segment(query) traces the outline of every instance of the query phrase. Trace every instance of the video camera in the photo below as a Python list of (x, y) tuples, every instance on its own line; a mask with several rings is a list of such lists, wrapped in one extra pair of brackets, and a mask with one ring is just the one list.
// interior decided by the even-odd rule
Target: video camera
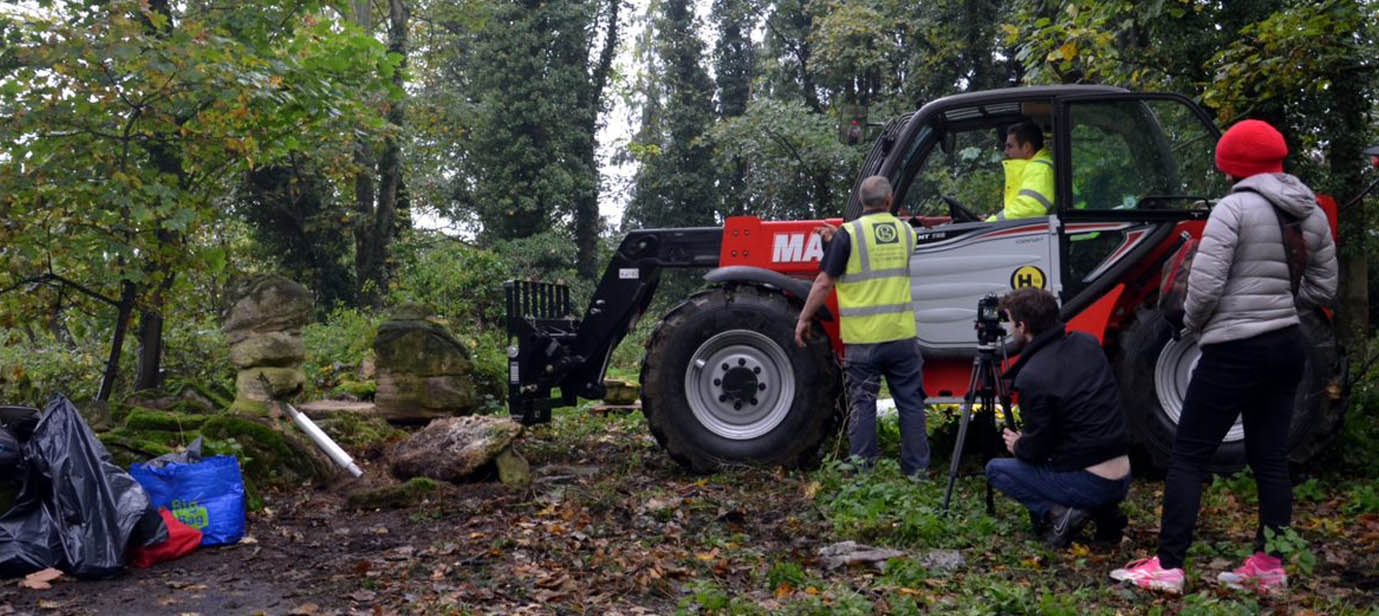
[(1005, 313), (1000, 309), (1000, 298), (994, 293), (989, 293), (978, 300), (976, 317), (974, 326), (977, 332), (979, 345), (994, 345), (1008, 334), (1000, 324), (1008, 320)]

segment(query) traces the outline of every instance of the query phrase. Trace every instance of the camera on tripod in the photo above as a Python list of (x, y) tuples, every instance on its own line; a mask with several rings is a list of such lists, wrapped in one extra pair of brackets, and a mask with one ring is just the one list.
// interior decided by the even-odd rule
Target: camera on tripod
[[(1001, 367), (1005, 360), (1005, 347), (1000, 343), (1008, 333), (1000, 324), (1009, 320), (1000, 308), (1000, 298), (994, 293), (990, 293), (978, 300), (977, 313), (974, 325), (977, 332), (978, 346), (968, 387), (960, 411), (959, 427), (949, 471), (949, 478), (942, 509), (948, 511), (973, 411), (977, 404), (985, 411), (979, 420), (980, 429), (987, 435), (983, 440), (983, 458), (987, 460), (995, 457), (1000, 436), (996, 429), (994, 417), (997, 408), (1002, 410), (1007, 428), (1019, 430), (1011, 411), (1011, 394), (1003, 377)], [(994, 514), (993, 490), (988, 482), (986, 492), (986, 506), (989, 514)]]
[(994, 293), (989, 293), (978, 300), (975, 324), (979, 345), (991, 345), (996, 343), (1006, 336), (1008, 332), (999, 324), (1008, 321), (1006, 314), (1000, 310), (1000, 298)]

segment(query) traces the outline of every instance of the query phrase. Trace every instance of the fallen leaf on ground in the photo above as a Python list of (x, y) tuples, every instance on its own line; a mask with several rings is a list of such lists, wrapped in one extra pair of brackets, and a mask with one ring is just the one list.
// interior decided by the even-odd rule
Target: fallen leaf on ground
[(52, 588), (50, 582), (54, 581), (61, 577), (64, 573), (54, 568), (48, 568), (27, 575), (19, 584), (20, 587), (39, 590)]
[(48, 609), (53, 610), (58, 609), (62, 606), (58, 601), (43, 600), (39, 600), (37, 603), (38, 607), (42, 609)]
[(319, 606), (314, 603), (306, 603), (292, 609), (288, 614), (291, 616), (314, 616), (319, 613)]

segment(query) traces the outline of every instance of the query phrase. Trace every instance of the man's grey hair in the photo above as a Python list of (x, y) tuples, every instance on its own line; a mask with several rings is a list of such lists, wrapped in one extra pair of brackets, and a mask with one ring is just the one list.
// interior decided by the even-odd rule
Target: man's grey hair
[(892, 196), (892, 188), (887, 178), (879, 175), (875, 175), (865, 178), (862, 182), (859, 189), (859, 197), (864, 209), (871, 210), (879, 209), (887, 206)]

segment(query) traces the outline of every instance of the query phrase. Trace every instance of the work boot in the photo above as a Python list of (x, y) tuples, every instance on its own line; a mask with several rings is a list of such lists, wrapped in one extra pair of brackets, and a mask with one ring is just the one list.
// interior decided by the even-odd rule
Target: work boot
[(1068, 547), (1084, 528), (1091, 516), (1086, 510), (1058, 505), (1054, 505), (1051, 509), (1048, 517), (1049, 529), (1044, 538), (1045, 544), (1054, 549), (1062, 549)]
[(1128, 524), (1128, 518), (1120, 508), (1118, 503), (1098, 510), (1093, 513), (1092, 521), (1095, 526), (1093, 541), (1099, 544), (1113, 546), (1120, 543), (1124, 531)]

